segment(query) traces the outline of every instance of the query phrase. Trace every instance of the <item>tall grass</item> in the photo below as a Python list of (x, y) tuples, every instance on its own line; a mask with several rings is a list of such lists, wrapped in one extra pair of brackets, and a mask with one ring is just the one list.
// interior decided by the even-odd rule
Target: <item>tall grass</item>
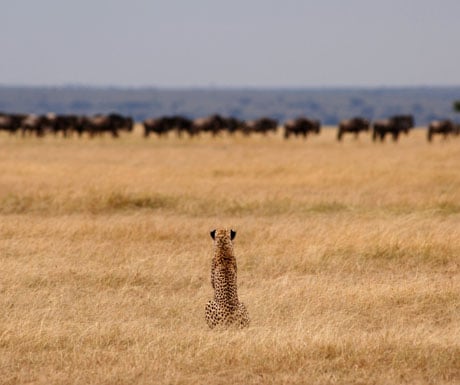
[[(114, 139), (13, 138), (0, 135), (0, 326), (0, 383), (189, 384), (197, 383), (288, 384), (455, 384), (460, 382), (460, 172), (460, 153), (457, 140), (426, 144), (423, 132), (414, 132), (399, 143), (372, 144), (368, 136), (336, 144), (332, 130), (316, 138), (287, 142), (278, 137), (250, 138), (237, 137), (147, 140), (135, 135)], [(252, 323), (247, 330), (210, 331), (204, 321), (204, 304), (213, 295), (209, 281), (211, 249), (210, 229), (230, 225), (238, 231), (235, 241), (240, 299), (247, 304)]]

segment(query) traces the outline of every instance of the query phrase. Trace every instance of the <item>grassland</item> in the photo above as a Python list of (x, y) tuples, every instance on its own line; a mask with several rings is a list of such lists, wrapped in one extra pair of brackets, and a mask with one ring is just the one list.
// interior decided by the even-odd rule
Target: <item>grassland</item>
[[(397, 143), (372, 144), (368, 136), (336, 144), (333, 131), (327, 131), (317, 138), (284, 142), (280, 137), (255, 138), (143, 139), (139, 133), (116, 139), (17, 138), (0, 135), (0, 379), (2, 384), (454, 384), (460, 384), (460, 138), (427, 144), (423, 132), (414, 132)], [(244, 330), (209, 331), (204, 321), (204, 305), (212, 295), (209, 277), (211, 250), (210, 230), (219, 226), (236, 228), (235, 250), (239, 267), (239, 294), (251, 313), (251, 326)]]

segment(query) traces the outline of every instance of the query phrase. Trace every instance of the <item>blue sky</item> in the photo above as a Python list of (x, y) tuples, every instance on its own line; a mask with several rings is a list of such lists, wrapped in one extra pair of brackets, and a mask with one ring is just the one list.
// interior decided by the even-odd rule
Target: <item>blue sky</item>
[(195, 87), (347, 87), (460, 85), (460, 0), (324, 0), (320, 1), (272, 0), (168, 0), (77, 0), (3, 0), (0, 28), (0, 85), (61, 85)]

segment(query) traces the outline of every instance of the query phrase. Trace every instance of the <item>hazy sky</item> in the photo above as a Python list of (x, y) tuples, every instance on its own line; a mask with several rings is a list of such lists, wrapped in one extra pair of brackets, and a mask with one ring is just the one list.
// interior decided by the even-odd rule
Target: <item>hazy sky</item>
[(367, 86), (460, 85), (460, 0), (192, 0), (2, 0), (0, 30), (0, 84), (15, 85), (77, 85), (187, 87), (229, 86), (272, 87)]

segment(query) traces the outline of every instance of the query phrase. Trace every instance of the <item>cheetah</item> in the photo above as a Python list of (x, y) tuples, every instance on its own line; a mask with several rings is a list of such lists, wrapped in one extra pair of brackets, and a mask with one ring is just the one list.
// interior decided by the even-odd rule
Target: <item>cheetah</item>
[(233, 251), (233, 244), (232, 242), (236, 235), (235, 230), (220, 229), (209, 232), (214, 242), (214, 254), (211, 266), (211, 284), (214, 291), (214, 299), (209, 301), (206, 305), (205, 310), (205, 316), (208, 326), (212, 329), (218, 326), (235, 326), (241, 328), (249, 326), (249, 316), (245, 305), (239, 301), (237, 291), (237, 266), (235, 257)]

